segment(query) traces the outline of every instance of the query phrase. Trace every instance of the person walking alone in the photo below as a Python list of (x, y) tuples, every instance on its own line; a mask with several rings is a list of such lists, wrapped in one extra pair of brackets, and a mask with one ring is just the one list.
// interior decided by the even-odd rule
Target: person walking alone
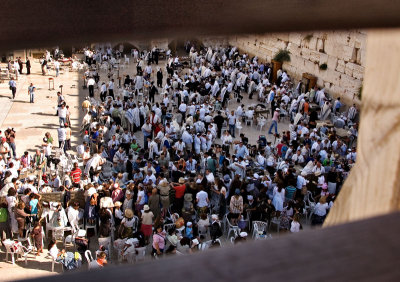
[(17, 86), (15, 81), (13, 77), (12, 77), (10, 81), (9, 80), (9, 85), (10, 89), (12, 92), (12, 99), (15, 99), (16, 92), (16, 88)]
[(234, 111), (231, 111), (231, 114), (228, 115), (228, 119), (229, 131), (233, 138), (235, 138), (236, 117)]
[(158, 89), (154, 86), (154, 82), (152, 80), (151, 85), (149, 92), (149, 101), (153, 103), (154, 103), (155, 92), (156, 93), (158, 93)]
[(277, 125), (279, 117), (280, 111), (279, 107), (278, 109), (277, 107), (274, 112), (271, 125), (269, 129), (268, 134), (272, 134), (272, 132), (271, 132), (274, 127), (275, 129), (275, 134), (278, 134)]
[(33, 87), (33, 83), (30, 83), (30, 86), (28, 88), (28, 94), (30, 98), (30, 103), (34, 103), (34, 99), (35, 89), (36, 89), (34, 85)]
[(112, 80), (108, 83), (108, 88), (109, 96), (110, 96), (114, 99), (115, 99), (114, 96), (114, 79), (110, 79)]
[(87, 84), (88, 86), (89, 93), (89, 97), (93, 98), (94, 96), (94, 87), (95, 83), (96, 83), (94, 78), (93, 77), (89, 77)]
[(158, 68), (157, 75), (157, 87), (161, 87), (160, 88), (162, 87), (163, 75), (161, 68)]
[(56, 73), (56, 77), (60, 76), (59, 75), (60, 69), (60, 61), (59, 63), (56, 59), (54, 62), (54, 66)]

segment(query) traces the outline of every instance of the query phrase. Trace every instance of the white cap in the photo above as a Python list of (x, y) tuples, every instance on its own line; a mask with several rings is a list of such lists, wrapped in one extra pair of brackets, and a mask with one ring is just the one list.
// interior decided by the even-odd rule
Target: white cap
[(129, 245), (133, 245), (139, 243), (139, 240), (136, 238), (131, 238), (127, 240), (126, 240), (125, 244)]

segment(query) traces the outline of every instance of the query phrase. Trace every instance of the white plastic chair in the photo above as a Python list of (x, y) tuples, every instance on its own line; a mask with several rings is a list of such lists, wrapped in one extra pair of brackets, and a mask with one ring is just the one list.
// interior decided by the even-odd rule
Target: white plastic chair
[(303, 209), (305, 210), (304, 212), (306, 217), (306, 221), (309, 221), (311, 218), (313, 214), (315, 209), (316, 203), (313, 197), (312, 198), (312, 193), (309, 191), (307, 191), (307, 193), (304, 199), (305, 208)]
[(145, 258), (146, 251), (146, 247), (139, 247), (141, 248), (136, 248), (137, 254), (135, 257), (135, 261), (137, 262), (139, 261), (143, 261)]
[(22, 238), (18, 236), (18, 241), (22, 243), (26, 242), (30, 248), (31, 246), (32, 248), (32, 244), (30, 239), (31, 231), (30, 233), (29, 228), (27, 228), (25, 235), (26, 236)]
[[(51, 256), (52, 261), (51, 272), (54, 272), (55, 264), (60, 264), (61, 266), (61, 263), (56, 261), (56, 258), (53, 258), (49, 253), (50, 258)], [(62, 271), (64, 271), (64, 269), (62, 266)]]
[(277, 232), (279, 235), (280, 227), (280, 219), (279, 217), (275, 217), (271, 219), (270, 224), (271, 226), (271, 224), (275, 224), (277, 227)]
[(126, 56), (126, 54), (125, 54), (125, 58), (124, 63), (128, 65), (129, 65), (130, 61), (129, 57)]
[(227, 238), (228, 240), (229, 236), (233, 231), (234, 235), (235, 238), (240, 231), (240, 228), (237, 226), (232, 225), (227, 217), (227, 215), (225, 215), (226, 217), (226, 227), (228, 231), (227, 234)]
[(27, 265), (27, 258), (28, 254), (33, 250), (32, 246), (29, 246), (29, 248), (27, 248), (23, 246), (19, 243), (15, 243), (11, 240), (7, 240), (3, 241), (3, 244), (6, 248), (6, 261), (8, 261), (8, 256), (10, 253), (11, 257), (12, 264), (15, 264), (15, 259), (14, 254), (16, 254), (18, 260), (18, 256), (19, 256), (25, 260), (25, 265)]
[(49, 210), (47, 215), (45, 216), (46, 226), (45, 224), (46, 228), (45, 227), (46, 231), (46, 237), (48, 240), (49, 236), (49, 231), (54, 229), (54, 226), (50, 223), (50, 219), (53, 217), (54, 211), (50, 210)]
[(246, 116), (245, 119), (245, 123), (247, 126), (249, 123), (252, 128), (253, 124), (253, 116)]
[(61, 241), (64, 242), (64, 234), (65, 228), (63, 227), (54, 227), (52, 230), (52, 238), (57, 241)]
[(3, 245), (5, 246), (6, 250), (6, 255), (5, 260), (8, 261), (8, 256), (10, 253), (12, 264), (15, 264), (15, 260), (14, 255), (16, 252), (15, 248), (13, 247), (14, 243), (12, 240), (11, 240), (8, 239), (3, 241)]
[(107, 73), (108, 69), (108, 64), (105, 63), (101, 65), (100, 69), (106, 71)]
[(85, 257), (88, 263), (89, 264), (92, 260), (93, 262), (93, 257), (91, 252), (90, 250), (86, 250), (84, 254), (85, 254)]
[(266, 123), (266, 119), (264, 118), (260, 118), (258, 121), (257, 127), (260, 127), (260, 132), (261, 132), (263, 127), (264, 127)]
[(164, 224), (164, 230), (168, 235), (168, 231), (171, 229), (175, 229), (175, 224), (173, 223), (169, 224)]
[(263, 238), (260, 235), (261, 232), (262, 234), (268, 230), (268, 224), (267, 222), (259, 221), (253, 221), (253, 230), (252, 237), (256, 240)]

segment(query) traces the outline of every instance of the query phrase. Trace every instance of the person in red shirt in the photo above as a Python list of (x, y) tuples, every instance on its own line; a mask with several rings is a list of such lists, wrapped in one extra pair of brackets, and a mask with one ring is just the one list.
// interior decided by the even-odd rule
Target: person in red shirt
[(172, 186), (175, 190), (175, 199), (174, 208), (177, 212), (182, 210), (184, 201), (184, 195), (186, 188), (185, 182), (184, 178), (180, 177), (178, 182), (180, 183), (172, 183)]
[(282, 154), (282, 148), (284, 145), (284, 144), (282, 141), (276, 146), (277, 149), (277, 153), (280, 157)]
[(104, 267), (106, 264), (107, 266), (106, 253), (103, 251), (101, 252), (97, 255), (97, 263), (98, 263), (100, 267)]
[(75, 161), (73, 170), (71, 171), (71, 175), (73, 186), (78, 188), (80, 187), (80, 183), (82, 172), (80, 168), (79, 167), (77, 161), (76, 163)]

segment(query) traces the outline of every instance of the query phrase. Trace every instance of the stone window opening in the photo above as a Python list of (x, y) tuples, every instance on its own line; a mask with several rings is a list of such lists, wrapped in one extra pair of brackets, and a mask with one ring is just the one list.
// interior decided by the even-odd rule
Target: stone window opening
[(351, 62), (356, 63), (354, 64), (359, 64), (360, 66), (361, 62), (361, 52), (360, 48), (356, 47), (354, 47), (353, 50)]
[(319, 38), (317, 42), (317, 48), (318, 52), (323, 53), (325, 53), (325, 49), (324, 51), (325, 45), (325, 39), (323, 38)]

